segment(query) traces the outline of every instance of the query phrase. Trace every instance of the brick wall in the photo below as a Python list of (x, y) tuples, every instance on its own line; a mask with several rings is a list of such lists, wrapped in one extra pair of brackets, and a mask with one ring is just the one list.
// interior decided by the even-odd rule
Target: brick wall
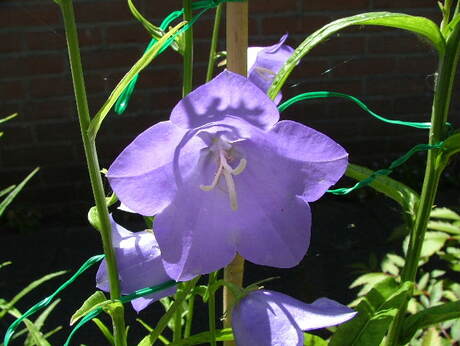
[[(35, 166), (42, 166), (41, 171), (22, 195), (20, 203), (33, 205), (43, 216), (58, 218), (73, 214), (80, 223), (90, 203), (90, 193), (76, 117), (63, 27), (58, 8), (51, 0), (1, 0), (0, 8), (0, 116), (19, 111), (21, 116), (3, 127), (6, 132), (0, 147), (1, 186), (16, 182)], [(370, 28), (353, 28), (337, 34), (311, 52), (296, 69), (284, 89), (285, 98), (307, 91), (326, 90), (348, 93), (361, 98), (377, 113), (398, 119), (425, 121), (429, 118), (436, 61), (433, 50), (419, 39), (398, 30)], [(132, 19), (125, 0), (75, 0), (78, 25), (91, 111), (96, 112), (121, 77), (142, 53), (149, 38), (142, 26)], [(438, 22), (440, 17), (434, 0), (341, 0), (318, 1), (296, 0), (250, 0), (250, 45), (273, 44), (286, 32), (290, 33), (289, 44), (296, 46), (308, 34), (334, 19), (367, 11), (388, 10), (427, 16)], [(353, 163), (368, 163), (393, 158), (413, 145), (426, 140), (424, 131), (386, 125), (375, 120), (352, 104), (336, 100), (311, 101), (289, 108), (282, 117), (301, 121), (333, 137), (348, 149)], [(181, 60), (175, 52), (168, 50), (143, 73), (127, 112), (123, 117), (112, 114), (104, 124), (98, 138), (98, 148), (102, 165), (106, 167), (135, 135), (154, 123), (167, 118), (180, 96)], [(203, 82), (211, 28), (212, 16), (208, 15), (197, 23), (195, 29), (196, 86)], [(135, 0), (136, 4), (143, 14), (157, 25), (171, 10), (181, 8), (181, 1)]]

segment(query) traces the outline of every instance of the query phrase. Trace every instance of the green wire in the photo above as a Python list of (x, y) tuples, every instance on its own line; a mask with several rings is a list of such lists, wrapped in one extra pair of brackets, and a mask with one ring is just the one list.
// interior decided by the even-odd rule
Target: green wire
[(320, 98), (337, 97), (346, 99), (354, 102), (362, 109), (381, 121), (392, 124), (412, 127), (420, 129), (428, 129), (431, 127), (431, 123), (427, 122), (408, 122), (397, 120), (393, 120), (385, 118), (379, 115), (372, 111), (361, 101), (355, 97), (350, 95), (336, 92), (323, 91), (314, 92), (304, 93), (296, 96), (286, 101), (277, 107), (281, 113), (283, 111), (295, 103), (304, 100)]
[[(158, 53), (159, 55), (166, 50), (173, 41), (175, 37), (189, 28), (208, 10), (217, 6), (221, 3), (228, 2), (240, 2), (245, 0), (202, 0), (200, 1), (195, 1), (192, 5), (192, 10), (203, 9), (200, 13), (195, 16), (189, 23), (165, 43)], [(114, 106), (114, 111), (120, 115), (124, 113), (136, 86), (139, 75), (138, 73), (125, 88), (117, 100)], [(174, 11), (167, 16), (162, 22), (160, 26), (161, 31), (165, 31), (172, 22), (183, 15), (184, 11), (183, 9), (176, 11)], [(158, 41), (155, 39), (151, 39), (144, 52), (144, 54)]]
[(399, 167), (407, 161), (413, 155), (418, 152), (435, 149), (442, 149), (444, 142), (441, 142), (433, 145), (425, 144), (419, 144), (412, 147), (409, 151), (399, 158), (391, 163), (389, 167), (385, 169), (381, 169), (376, 171), (368, 177), (360, 181), (353, 186), (348, 188), (340, 188), (326, 191), (336, 195), (344, 195), (349, 193), (355, 190), (363, 187), (368, 185), (380, 176), (387, 176), (391, 174), (395, 168)]
[(65, 282), (52, 294), (33, 306), (12, 323), (8, 329), (5, 335), (4, 340), (4, 346), (8, 346), (9, 343), (16, 329), (22, 321), (23, 321), (27, 318), (39, 310), (44, 308), (48, 306), (59, 293), (76, 280), (79, 276), (93, 265), (103, 259), (105, 255), (96, 255), (87, 260), (71, 278)]

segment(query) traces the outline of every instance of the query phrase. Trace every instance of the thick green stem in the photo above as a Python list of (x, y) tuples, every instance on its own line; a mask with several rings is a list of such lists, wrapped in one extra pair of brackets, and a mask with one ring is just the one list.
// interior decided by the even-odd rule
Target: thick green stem
[[(183, 87), (182, 96), (185, 97), (192, 89), (193, 77), (192, 79), (193, 73), (193, 29), (191, 26), (184, 32), (185, 44), (185, 48), (183, 58)], [(191, 22), (192, 18), (192, 0), (183, 0), (184, 16), (184, 21)]]
[(219, 32), (222, 14), (223, 8), (223, 4), (219, 4), (216, 9), (212, 34), (210, 50), (206, 78), (206, 83), (212, 79), (214, 71), (216, 59), (216, 55), (217, 47), (219, 36)]
[[(88, 135), (88, 130), (90, 123), (89, 109), (86, 95), (84, 78), (80, 55), (79, 45), (72, 0), (61, 0), (58, 2), (63, 16), (66, 35), (76, 103), (84, 148), (93, 194), (101, 226), (100, 230), (109, 279), (111, 299), (120, 299), (120, 285), (118, 279), (118, 275), (115, 254), (112, 246), (111, 233), (111, 228), (99, 166), (95, 143)], [(122, 305), (112, 316), (115, 343), (117, 346), (122, 345), (126, 345), (124, 315)]]
[[(419, 205), (418, 204), (414, 227), (411, 233), (410, 238), (406, 262), (401, 276), (403, 282), (408, 281), (415, 283), (419, 260), (421, 251), (424, 241), (427, 225), (432, 207), (435, 199), (440, 177), (444, 166), (440, 164), (441, 149), (437, 149), (428, 151), (425, 175)], [(439, 58), (438, 77), (435, 88), (435, 93), (433, 103), (431, 121), (432, 125), (429, 136), (429, 144), (436, 144), (443, 140), (447, 130), (446, 125), (451, 101), (453, 86), (459, 58), (459, 50), (460, 26), (458, 25), (447, 40), (446, 49), (445, 53)], [(387, 345), (399, 345), (399, 338), (407, 307), (407, 303), (400, 309), (390, 329), (387, 341)]]

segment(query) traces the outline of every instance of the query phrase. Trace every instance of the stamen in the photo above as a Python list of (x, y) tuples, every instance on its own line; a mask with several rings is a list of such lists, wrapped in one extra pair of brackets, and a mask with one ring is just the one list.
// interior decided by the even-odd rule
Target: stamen
[(238, 164), (237, 167), (233, 168), (229, 165), (225, 156), (225, 150), (219, 150), (219, 159), (218, 168), (216, 173), (211, 184), (209, 185), (200, 185), (200, 189), (204, 191), (209, 191), (215, 188), (219, 182), (221, 175), (223, 174), (226, 183), (230, 201), (231, 208), (235, 211), (238, 209), (237, 194), (236, 192), (235, 183), (233, 179), (233, 175), (238, 175), (243, 172), (246, 167), (247, 163), (246, 159), (242, 158)]
[(257, 66), (256, 65), (255, 69), (259, 74), (261, 77), (267, 81), (271, 81), (276, 74), (275, 72), (269, 69), (263, 67)]

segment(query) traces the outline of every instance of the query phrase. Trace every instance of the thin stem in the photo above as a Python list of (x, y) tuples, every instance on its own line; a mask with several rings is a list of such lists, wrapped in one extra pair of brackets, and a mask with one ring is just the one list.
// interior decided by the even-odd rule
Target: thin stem
[[(111, 228), (100, 171), (95, 142), (90, 139), (88, 135), (88, 130), (90, 122), (89, 112), (82, 66), (81, 62), (79, 45), (72, 0), (61, 0), (58, 2), (63, 16), (66, 35), (75, 96), (82, 138), (93, 194), (98, 214), (100, 219), (102, 243), (108, 272), (111, 299), (120, 299), (120, 285), (118, 279), (118, 275), (115, 255), (112, 245), (111, 232)], [(115, 345), (126, 345), (124, 315), (123, 306), (114, 312), (112, 317)]]
[(216, 55), (217, 47), (219, 36), (219, 32), (222, 14), (223, 9), (223, 5), (222, 3), (217, 6), (215, 14), (213, 29), (211, 41), (207, 71), (206, 78), (206, 83), (212, 79), (214, 71), (216, 59)]
[[(440, 177), (444, 166), (439, 163), (439, 158), (442, 150), (430, 150), (427, 155), (427, 162), (421, 196), (416, 215), (413, 231), (411, 232), (406, 262), (401, 277), (403, 282), (408, 281), (415, 282), (421, 250), (423, 245), (428, 221), (433, 204), (435, 199)], [(438, 79), (436, 83), (431, 118), (432, 125), (429, 136), (429, 143), (434, 144), (439, 143), (444, 137), (447, 131), (446, 125), (451, 101), (453, 85), (456, 73), (459, 57), (460, 48), (459, 44), (460, 38), (460, 27), (458, 24), (447, 41), (445, 54), (440, 59), (438, 70)], [(387, 340), (387, 345), (398, 345), (402, 325), (407, 307), (407, 303), (400, 308), (396, 317), (391, 326)]]
[[(216, 290), (212, 289), (209, 296), (208, 303), (208, 320), (209, 324), (210, 342), (211, 346), (216, 346), (216, 327), (215, 314), (216, 316), (215, 309), (216, 305), (215, 302), (215, 291)], [(218, 272), (214, 272), (209, 274), (209, 276), (208, 289), (213, 287), (214, 284), (217, 278)]]
[(173, 318), (178, 307), (179, 307), (196, 284), (199, 279), (199, 276), (190, 281), (186, 282), (182, 290), (177, 294), (174, 303), (170, 307), (167, 312), (163, 315), (152, 333), (141, 341), (141, 344), (146, 339), (149, 341), (150, 345), (154, 345), (156, 341), (163, 331), (167, 326), (169, 321)]
[(195, 295), (192, 295), (189, 299), (188, 303), (186, 319), (186, 323), (184, 333), (184, 338), (185, 338), (189, 337), (191, 333), (191, 329), (193, 320), (194, 311), (195, 299)]
[[(182, 304), (178, 304), (175, 311), (174, 320), (174, 321), (173, 342), (177, 342), (181, 340), (182, 338)], [(181, 296), (181, 292), (179, 290), (175, 297), (175, 301), (179, 300)]]
[[(227, 2), (226, 20), (227, 66), (228, 70), (246, 76), (247, 74), (247, 60), (248, 38), (248, 4), (246, 0), (245, 2)], [(230, 282), (236, 286), (241, 287), (243, 282), (244, 264), (244, 259), (237, 254), (235, 258), (224, 270), (224, 280)], [(234, 306), (235, 298), (232, 293), (227, 287), (224, 287), (223, 294), (223, 311), (226, 316), (224, 323), (224, 327), (231, 327), (231, 308)], [(236, 344), (232, 341), (227, 341), (223, 344), (227, 346)]]
[[(192, 90), (193, 76), (193, 29), (191, 25), (184, 33), (185, 43), (185, 48), (183, 58), (183, 89), (182, 96), (184, 97)], [(192, 19), (192, 0), (183, 0), (184, 16), (184, 20), (190, 23)]]

